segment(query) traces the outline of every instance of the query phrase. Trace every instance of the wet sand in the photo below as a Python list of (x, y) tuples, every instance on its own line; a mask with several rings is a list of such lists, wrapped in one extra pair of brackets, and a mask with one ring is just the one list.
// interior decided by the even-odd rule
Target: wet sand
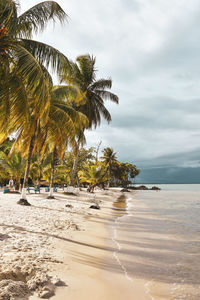
[(199, 216), (198, 211), (199, 203), (199, 193), (190, 191), (162, 191), (158, 192), (148, 191), (139, 191), (131, 194), (128, 211), (129, 215), (125, 215), (118, 219), (117, 226), (117, 240), (120, 246), (119, 258), (122, 264), (125, 268), (128, 276), (132, 278), (134, 282), (138, 279), (143, 279), (146, 294), (151, 299), (160, 300), (164, 299), (168, 300), (183, 299), (196, 300), (200, 299), (200, 257)]

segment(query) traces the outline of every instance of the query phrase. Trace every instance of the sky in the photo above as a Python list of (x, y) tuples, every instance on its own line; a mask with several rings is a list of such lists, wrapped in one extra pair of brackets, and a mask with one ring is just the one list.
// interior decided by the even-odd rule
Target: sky
[[(200, 167), (200, 124), (199, 120), (200, 108), (200, 0), (194, 0), (106, 0), (67, 0), (58, 0), (58, 2), (69, 16), (68, 21), (63, 27), (58, 22), (54, 26), (49, 24), (45, 31), (36, 38), (55, 47), (65, 54), (68, 58), (74, 60), (79, 55), (88, 53), (96, 57), (97, 78), (112, 78), (113, 82), (112, 92), (118, 95), (120, 100), (119, 105), (107, 103), (107, 107), (112, 115), (112, 122), (108, 126), (104, 121), (99, 129), (87, 133), (87, 146), (95, 146), (102, 140), (102, 148), (108, 146), (113, 147), (117, 154), (119, 160), (135, 163), (144, 173), (147, 169), (150, 178), (155, 169), (170, 170), (182, 170), (182, 177), (187, 169), (195, 170), (196, 177), (200, 176)], [(38, 3), (36, 0), (20, 0), (21, 12)]]

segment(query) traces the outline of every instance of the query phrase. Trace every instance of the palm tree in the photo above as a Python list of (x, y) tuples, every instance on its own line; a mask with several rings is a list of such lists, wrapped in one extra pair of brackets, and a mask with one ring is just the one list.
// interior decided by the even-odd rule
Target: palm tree
[(9, 178), (13, 178), (14, 182), (15, 189), (18, 190), (20, 185), (20, 180), (22, 177), (24, 172), (25, 166), (25, 161), (22, 157), (20, 153), (16, 152), (12, 153), (10, 156), (5, 153), (6, 152), (0, 151), (0, 166), (1, 172), (5, 174), (7, 173), (7, 176), (9, 176)]
[(48, 163), (48, 156), (42, 158), (38, 150), (38, 154), (37, 152), (36, 155), (33, 156), (31, 165), (30, 166), (30, 176), (33, 182), (37, 184), (39, 184), (41, 180), (43, 177), (43, 172), (45, 168)]
[(117, 156), (116, 158), (116, 152), (114, 152), (113, 148), (108, 147), (103, 150), (103, 154), (102, 159), (105, 164), (107, 168), (106, 170), (107, 170), (109, 180), (108, 181), (108, 187), (110, 183), (111, 172), (113, 164), (116, 163), (117, 159), (116, 161)]
[(65, 94), (67, 87), (57, 86), (52, 89), (51, 95), (50, 106), (48, 120), (44, 129), (43, 136), (44, 137), (40, 137), (40, 140), (44, 140), (43, 149), (41, 149), (43, 153), (48, 148), (49, 152), (52, 153), (51, 164), (51, 168), (50, 191), (49, 198), (53, 198), (53, 189), (56, 160), (58, 157), (61, 161), (63, 158), (68, 144), (74, 145), (75, 141), (75, 137), (77, 134), (77, 128), (79, 129), (78, 131), (80, 132), (82, 128), (87, 126), (88, 120), (86, 116), (72, 108), (70, 104), (67, 100), (68, 93)]
[(20, 127), (19, 133), (13, 146), (13, 149), (18, 149), (27, 156), (27, 161), (21, 197), (19, 204), (27, 204), (26, 193), (26, 187), (29, 174), (32, 156), (36, 151), (40, 152), (41, 157), (48, 151), (52, 153), (51, 164), (51, 171), (52, 169), (50, 184), (50, 197), (53, 197), (53, 183), (55, 168), (55, 163), (57, 155), (62, 159), (66, 149), (67, 143), (73, 143), (76, 132), (76, 126), (87, 126), (87, 118), (81, 113), (74, 110), (67, 101), (64, 97), (64, 93), (61, 87), (52, 87), (50, 94), (50, 104), (48, 117), (47, 121), (42, 118), (38, 120), (37, 115), (30, 104), (30, 122)]
[[(62, 73), (60, 76), (62, 82), (65, 81), (71, 86), (77, 87), (82, 93), (84, 97), (81, 103), (77, 104), (73, 104), (78, 110), (86, 115), (89, 121), (89, 129), (95, 128), (100, 125), (102, 116), (108, 123), (111, 121), (111, 116), (109, 112), (105, 106), (105, 100), (109, 100), (113, 102), (118, 104), (119, 100), (117, 96), (109, 91), (107, 90), (112, 88), (112, 79), (96, 79), (96, 72), (95, 65), (96, 59), (89, 55), (82, 55), (77, 58), (75, 63), (71, 62), (71, 73)], [(74, 185), (74, 180), (76, 172), (76, 167), (78, 158), (79, 148), (79, 143), (77, 143), (76, 152), (76, 157), (74, 161), (74, 165), (72, 173), (70, 185)]]
[(52, 1), (45, 1), (36, 5), (18, 17), (18, 6), (14, 0), (2, 0), (0, 6), (0, 76), (0, 126), (1, 130), (0, 135), (0, 143), (11, 133), (15, 131), (17, 138), (14, 147), (23, 150), (23, 154), (27, 154), (27, 162), (23, 186), (22, 199), (25, 198), (25, 188), (28, 177), (32, 155), (36, 150), (36, 146), (40, 132), (41, 126), (44, 128), (48, 118), (50, 103), (49, 84), (51, 80), (46, 68), (50, 66), (52, 70), (59, 72), (64, 68), (70, 67), (68, 61), (64, 55), (54, 48), (48, 45), (32, 40), (33, 33), (44, 30), (48, 21), (58, 19), (62, 22), (66, 19), (66, 14), (56, 2)]
[(96, 79), (96, 72), (95, 65), (96, 59), (89, 55), (82, 55), (77, 58), (75, 63), (71, 62), (71, 73), (63, 74), (60, 75), (61, 81), (66, 81), (69, 85), (76, 86), (85, 96), (82, 102), (78, 105), (78, 109), (88, 117), (89, 123), (89, 128), (96, 128), (101, 122), (101, 116), (109, 123), (111, 120), (111, 116), (109, 112), (105, 106), (105, 100), (109, 100), (113, 102), (118, 104), (119, 101), (118, 96), (107, 90), (112, 88), (112, 79)]
[(0, 7), (0, 124), (2, 132), (6, 131), (6, 127), (9, 122), (8, 116), (14, 111), (16, 125), (23, 118), (27, 118), (27, 103), (28, 99), (27, 95), (34, 95), (35, 106), (37, 110), (40, 106), (40, 113), (42, 112), (41, 108), (43, 108), (43, 113), (47, 112), (49, 90), (44, 70), (44, 66), (48, 67), (51, 66), (52, 70), (60, 72), (62, 68), (69, 66), (67, 58), (57, 50), (50, 46), (32, 39), (33, 34), (43, 31), (49, 21), (58, 19), (62, 23), (66, 18), (66, 14), (56, 2), (52, 1), (45, 1), (36, 5), (21, 15), (18, 15), (19, 5), (13, 0), (1, 0)]
[(89, 188), (88, 191), (93, 192), (95, 187), (96, 186), (101, 184), (103, 185), (106, 180), (106, 177), (105, 166), (104, 166), (98, 162), (97, 163), (88, 165), (85, 166), (83, 170), (79, 171), (78, 174), (80, 181), (80, 182), (89, 184)]

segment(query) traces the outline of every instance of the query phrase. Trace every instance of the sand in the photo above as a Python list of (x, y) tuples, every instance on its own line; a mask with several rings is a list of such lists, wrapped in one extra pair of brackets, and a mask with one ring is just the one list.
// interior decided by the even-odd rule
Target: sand
[[(50, 298), (54, 300), (68, 299), (73, 300), (83, 299), (87, 300), (134, 299), (147, 300), (152, 298), (146, 293), (145, 282), (141, 279), (132, 279), (126, 272), (119, 258), (119, 246), (116, 239), (115, 224), (118, 216), (116, 212), (112, 210), (113, 202), (122, 194), (117, 190), (110, 189), (109, 191), (95, 191), (95, 196), (84, 191), (75, 196), (64, 195), (60, 189), (55, 195), (55, 199), (47, 200), (47, 193), (31, 194), (27, 196), (32, 206), (28, 207), (16, 205), (19, 195), (0, 193), (0, 300), (26, 299), (35, 300), (43, 298)], [(95, 202), (99, 202), (101, 210), (89, 209), (90, 205)], [(73, 207), (65, 207), (69, 204)]]

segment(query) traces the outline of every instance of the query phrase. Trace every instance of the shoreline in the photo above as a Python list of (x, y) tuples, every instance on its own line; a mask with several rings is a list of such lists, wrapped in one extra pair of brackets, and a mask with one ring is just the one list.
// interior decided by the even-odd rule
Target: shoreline
[[(79, 246), (79, 251), (71, 244), (69, 245), (72, 259), (69, 272), (66, 271), (65, 275), (69, 283), (69, 287), (60, 289), (52, 300), (64, 300), (68, 298), (71, 300), (87, 299), (96, 300), (108, 300), (113, 299), (117, 300), (132, 299), (133, 293), (137, 299), (146, 300), (152, 299), (146, 294), (145, 283), (142, 279), (131, 279), (125, 271), (118, 255), (120, 255), (120, 250), (117, 246), (117, 235), (116, 237), (116, 241), (113, 240), (113, 229), (119, 230), (115, 226), (115, 221), (119, 218), (127, 216), (127, 210), (122, 217), (118, 210), (114, 211), (113, 208), (113, 203), (121, 194), (119, 190), (109, 190), (109, 194), (106, 200), (102, 202), (99, 216), (92, 216), (88, 223), (88, 227), (86, 231), (86, 236), (79, 236), (82, 234), (75, 232), (76, 240), (83, 242), (84, 239), (84, 245)], [(89, 228), (92, 221), (92, 230)], [(97, 198), (102, 196), (97, 194)], [(68, 259), (68, 255), (66, 255), (66, 259)], [(127, 196), (130, 197), (129, 193)]]

